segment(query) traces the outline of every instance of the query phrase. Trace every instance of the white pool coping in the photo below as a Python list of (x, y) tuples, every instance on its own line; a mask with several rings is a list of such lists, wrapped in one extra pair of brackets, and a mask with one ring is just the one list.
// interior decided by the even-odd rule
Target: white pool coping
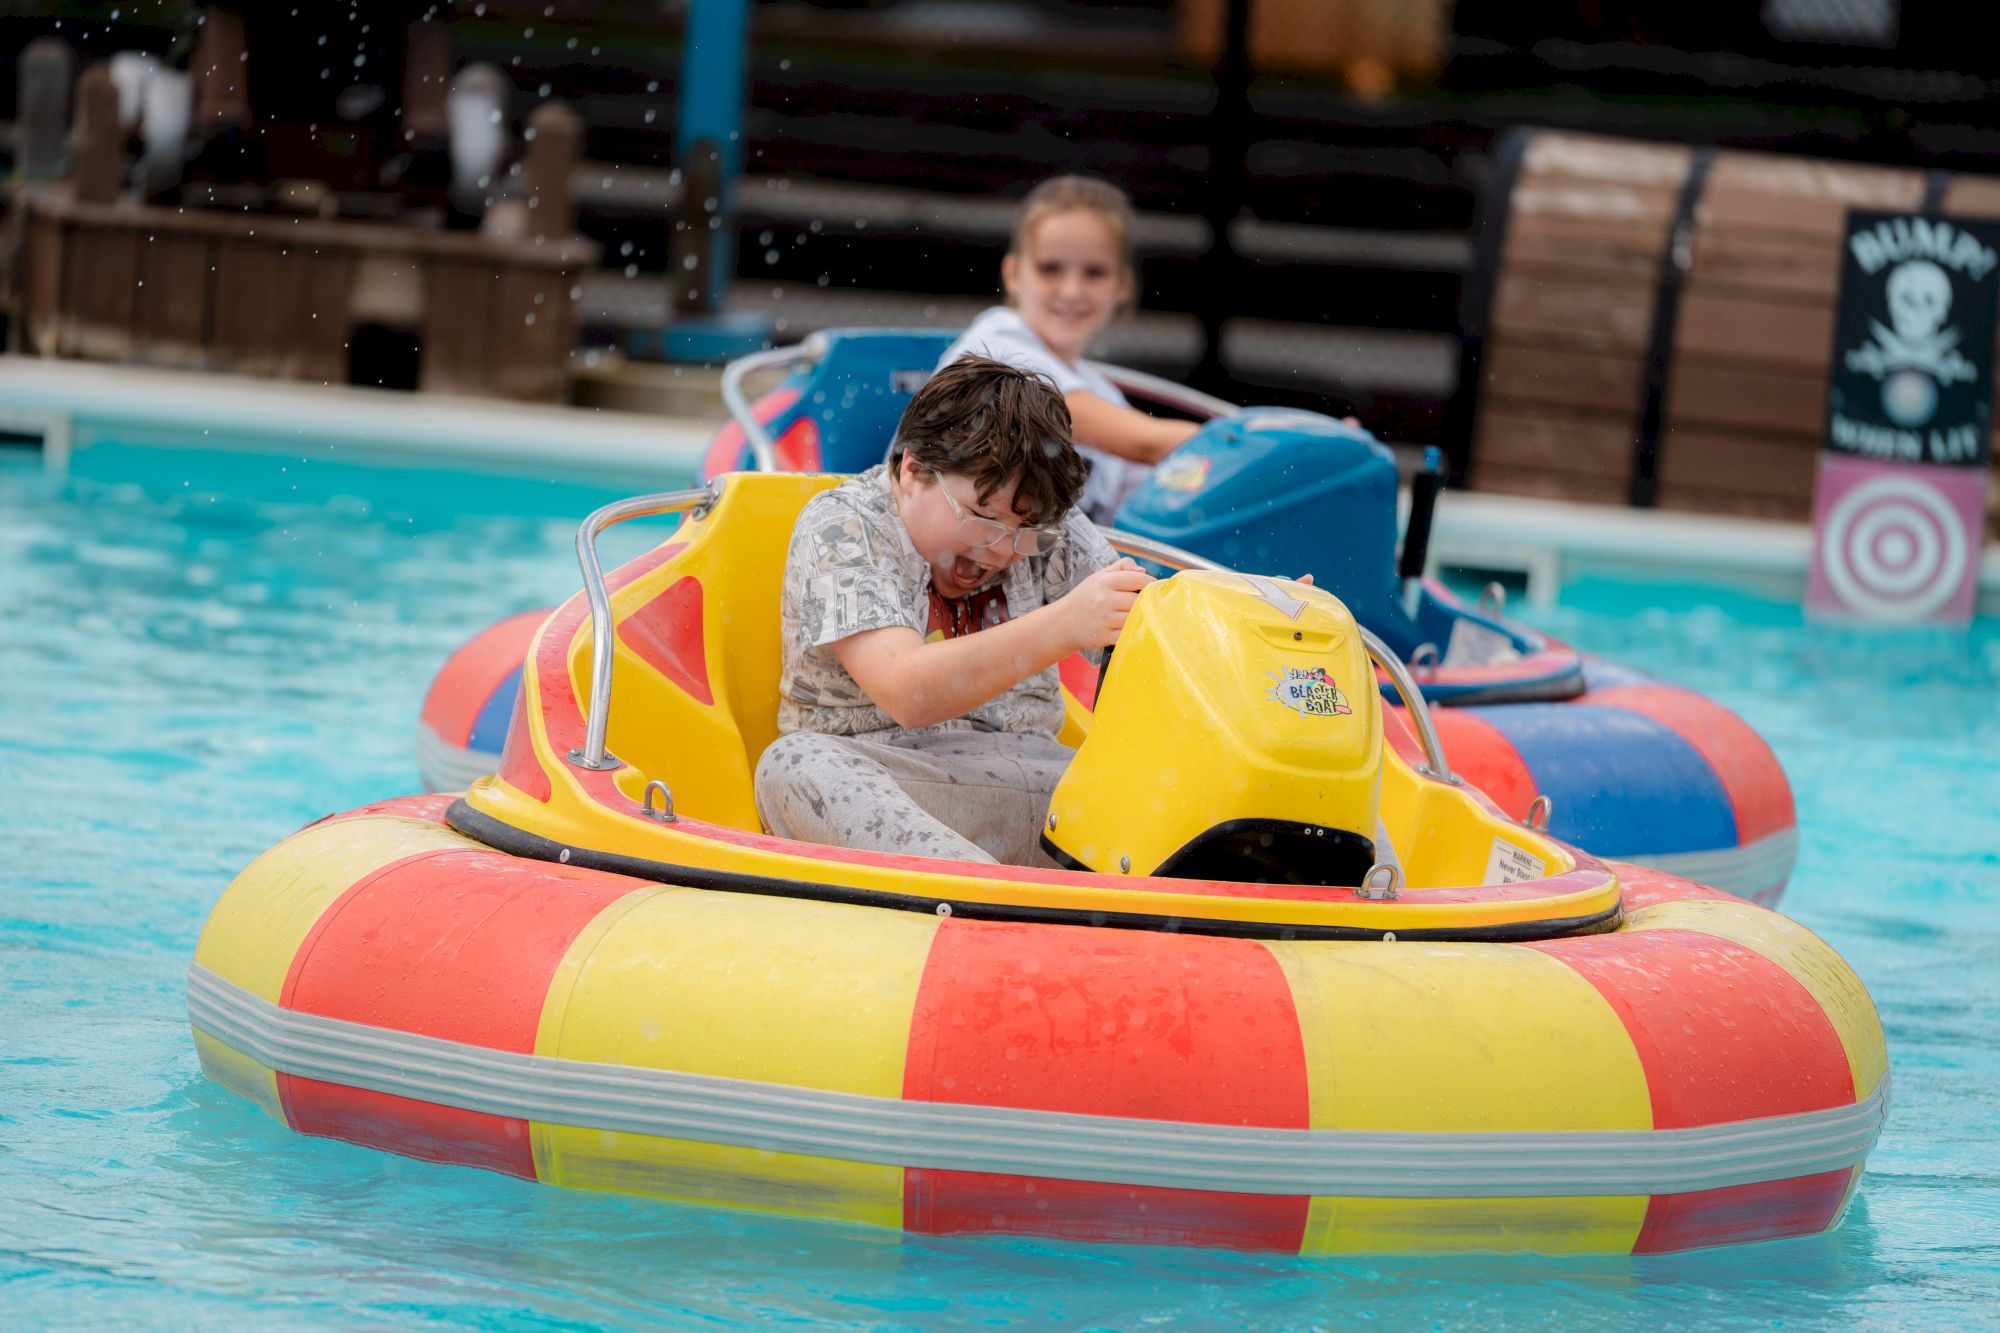
[(321, 448), (346, 463), (394, 468), (433, 467), (496, 472), (645, 489), (686, 480), (716, 423), (605, 410), (559, 407), (345, 386), (308, 386), (238, 376), (0, 356), (0, 431), (42, 434), (48, 469), (64, 474), (75, 454), (99, 442), (274, 454)]
[[(1564, 587), (1584, 568), (1672, 580), (1723, 581), (1802, 598), (1813, 544), (1810, 524), (1615, 507), (1477, 492), (1450, 491), (1440, 496), (1429, 553), (1431, 569), (1452, 568), (1511, 572), (1525, 577), (1527, 600), (1540, 607), (1555, 603)], [(1982, 553), (1978, 575), (1980, 614), (2000, 616), (2000, 545), (1988, 545)]]
[[(684, 483), (721, 419), (653, 416), (611, 410), (529, 405), (344, 386), (307, 386), (237, 376), (0, 356), (0, 430), (40, 434), (49, 469), (65, 472), (74, 454), (100, 441), (274, 454), (315, 447), (364, 466), (456, 468), (627, 487), (635, 492)], [(1529, 603), (1547, 607), (1583, 569), (1674, 580), (1730, 583), (1797, 598), (1803, 591), (1811, 546), (1809, 525), (1453, 491), (1440, 498), (1429, 554), (1432, 570), (1454, 568), (1511, 573), (1524, 579)], [(1986, 547), (1979, 568), (1980, 614), (2000, 615), (2000, 546)]]

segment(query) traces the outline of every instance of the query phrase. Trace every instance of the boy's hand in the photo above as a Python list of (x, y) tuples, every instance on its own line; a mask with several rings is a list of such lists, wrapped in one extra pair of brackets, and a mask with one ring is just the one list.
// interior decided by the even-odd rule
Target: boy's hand
[(1074, 650), (1084, 650), (1110, 646), (1115, 644), (1140, 591), (1154, 580), (1131, 558), (1121, 558), (1117, 563), (1095, 573), (1065, 595), (1057, 604), (1064, 612)]

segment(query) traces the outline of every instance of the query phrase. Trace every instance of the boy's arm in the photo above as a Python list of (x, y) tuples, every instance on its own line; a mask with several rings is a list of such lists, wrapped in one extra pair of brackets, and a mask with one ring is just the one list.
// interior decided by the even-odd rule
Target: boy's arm
[(1198, 422), (1156, 417), (1134, 409), (1119, 406), (1080, 388), (1064, 394), (1070, 411), (1075, 441), (1123, 458), (1149, 464), (1157, 464), (1199, 429)]
[(1060, 600), (974, 634), (927, 643), (912, 628), (897, 626), (864, 631), (829, 645), (842, 666), (869, 697), (900, 726), (917, 729), (964, 715), (1075, 651), (1114, 643), (1139, 590), (1151, 579), (1128, 559), (1091, 576)]

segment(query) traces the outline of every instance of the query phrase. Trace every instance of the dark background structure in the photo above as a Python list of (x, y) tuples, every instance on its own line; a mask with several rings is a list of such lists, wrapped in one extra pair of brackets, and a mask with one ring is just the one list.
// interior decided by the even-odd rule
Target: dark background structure
[[(1965, 8), (1935, 0), (1769, 0), (1741, 5), (1475, 0), (1440, 6), (1430, 68), (1386, 67), (1325, 23), (1334, 6), (1301, 0), (769, 0), (754, 9), (732, 307), (769, 312), (784, 339), (842, 323), (956, 325), (992, 298), (1012, 199), (1054, 171), (1093, 171), (1123, 184), (1140, 208), (1141, 308), (1112, 332), (1111, 357), (1232, 398), (1359, 413), (1389, 439), (1435, 439), (1458, 386), (1458, 309), (1491, 145), (1506, 128), (1526, 124), (1956, 171), (2000, 171), (1999, 48), (1968, 39)], [(683, 2), (413, 4), (403, 0), (255, 6), (259, 39), (283, 55), (256, 74), (252, 95), (295, 116), (337, 116), (337, 94), (359, 83), (390, 90), (358, 119), (394, 117), (399, 25), (429, 10), (449, 20), (456, 61), (491, 61), (508, 75), (517, 127), (544, 100), (565, 99), (583, 115), (585, 160), (575, 190), (579, 229), (604, 251), (579, 300), (584, 341), (610, 345), (666, 320), (669, 219), (680, 189), (672, 155)], [(185, 39), (187, 4), (128, 2), (0, 7), (0, 108), (13, 103), (14, 58), (32, 38), (55, 34), (88, 59), (134, 48), (169, 54)], [(1247, 37), (1243, 62), (1228, 60), (1231, 8)]]

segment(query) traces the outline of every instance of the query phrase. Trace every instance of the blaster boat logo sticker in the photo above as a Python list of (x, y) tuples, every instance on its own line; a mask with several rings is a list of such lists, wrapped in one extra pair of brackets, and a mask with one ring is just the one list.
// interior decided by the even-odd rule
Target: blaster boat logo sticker
[(1175, 454), (1162, 462), (1155, 470), (1154, 481), (1162, 488), (1185, 493), (1198, 491), (1207, 483), (1213, 460), (1205, 456), (1188, 457)]
[(1287, 667), (1282, 678), (1275, 672), (1265, 672), (1277, 683), (1268, 688), (1266, 697), (1295, 710), (1302, 716), (1326, 717), (1351, 714), (1352, 710), (1345, 696), (1323, 667), (1293, 668)]

